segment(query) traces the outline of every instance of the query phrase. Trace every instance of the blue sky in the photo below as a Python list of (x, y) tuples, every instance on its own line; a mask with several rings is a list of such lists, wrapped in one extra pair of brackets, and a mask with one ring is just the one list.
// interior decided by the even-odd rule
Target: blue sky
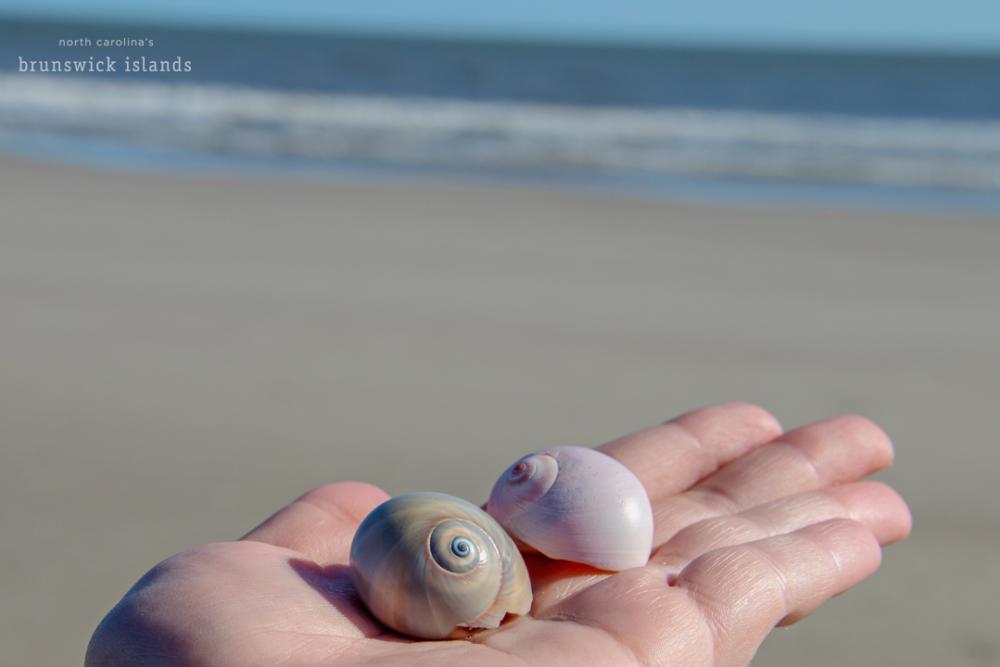
[(1000, 0), (725, 0), (506, 0), (502, 2), (477, 2), (473, 0), (279, 0), (0, 0), (0, 13), (51, 14), (105, 19), (171, 21), (181, 23), (379, 30), (473, 36), (542, 37), (635, 41), (809, 46), (853, 48), (890, 48), (1000, 51)]

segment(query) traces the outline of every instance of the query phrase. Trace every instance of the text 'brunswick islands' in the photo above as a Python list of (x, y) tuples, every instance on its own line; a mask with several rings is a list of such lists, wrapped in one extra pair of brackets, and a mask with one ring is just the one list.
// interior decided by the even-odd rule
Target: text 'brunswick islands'
[(192, 72), (192, 64), (190, 60), (183, 59), (179, 56), (172, 59), (155, 59), (144, 56), (134, 57), (126, 56), (122, 61), (107, 56), (99, 58), (52, 60), (28, 60), (18, 55), (18, 72), (23, 73), (113, 73), (124, 72), (128, 73), (141, 72)]

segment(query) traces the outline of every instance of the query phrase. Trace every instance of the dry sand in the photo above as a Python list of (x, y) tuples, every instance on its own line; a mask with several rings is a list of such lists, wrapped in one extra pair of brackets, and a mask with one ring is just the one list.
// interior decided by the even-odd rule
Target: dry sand
[(763, 646), (757, 665), (1000, 665), (998, 494), (1000, 367), (1000, 220), (816, 212), (707, 209), (628, 199), (494, 189), (255, 182), (103, 173), (4, 161), (0, 165), (0, 549), (0, 652), (10, 665), (79, 664), (93, 626), (130, 584), (157, 560), (193, 544), (235, 537), (307, 487), (331, 480), (364, 479), (396, 492), (431, 488), (479, 499), (512, 456), (545, 443), (594, 444), (701, 404), (738, 399), (763, 403), (790, 426), (835, 413), (858, 412), (882, 422), (897, 444), (897, 465), (884, 475), (910, 499), (917, 519), (913, 539), (888, 551), (882, 572), (792, 630), (779, 631)]

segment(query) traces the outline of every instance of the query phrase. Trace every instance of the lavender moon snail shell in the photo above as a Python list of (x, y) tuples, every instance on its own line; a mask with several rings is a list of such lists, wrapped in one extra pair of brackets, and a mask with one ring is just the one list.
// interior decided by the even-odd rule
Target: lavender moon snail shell
[(363, 602), (382, 623), (400, 632), (417, 638), (439, 639), (451, 636), (460, 628), (496, 628), (507, 613), (522, 615), (529, 611), (532, 600), (531, 585), (523, 559), (512, 540), (494, 519), (473, 504), (459, 498), (439, 493), (409, 493), (389, 499), (374, 509), (361, 523), (352, 542), (350, 559), (354, 583)]
[(653, 536), (653, 521), (650, 501), (641, 483), (629, 469), (617, 460), (596, 450), (578, 447), (554, 447), (524, 456), (509, 467), (494, 484), (486, 509), (514, 538), (551, 558), (584, 563), (602, 569), (616, 571), (645, 565), (651, 552)]

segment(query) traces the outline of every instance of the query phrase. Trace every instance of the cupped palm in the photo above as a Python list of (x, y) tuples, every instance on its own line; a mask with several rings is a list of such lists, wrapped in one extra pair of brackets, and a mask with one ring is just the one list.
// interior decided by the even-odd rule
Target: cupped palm
[(910, 515), (900, 496), (882, 483), (860, 480), (891, 463), (892, 447), (884, 432), (863, 417), (838, 417), (783, 433), (775, 418), (753, 405), (728, 404), (695, 410), (666, 423), (624, 437), (601, 447), (635, 471), (650, 495), (656, 523), (655, 549), (647, 566), (613, 574), (532, 554), (526, 556), (535, 598), (531, 614), (458, 640), (415, 642), (384, 628), (366, 612), (355, 594), (347, 564), (350, 541), (361, 518), (388, 496), (376, 487), (358, 483), (335, 483), (313, 490), (278, 512), (239, 541), (211, 544), (169, 558), (147, 573), (106, 617), (93, 636), (87, 655), (87, 665), (337, 666), (342, 665), (604, 665), (746, 665), (774, 625), (793, 622), (873, 572), (880, 562), (880, 546), (903, 538), (910, 530)]

